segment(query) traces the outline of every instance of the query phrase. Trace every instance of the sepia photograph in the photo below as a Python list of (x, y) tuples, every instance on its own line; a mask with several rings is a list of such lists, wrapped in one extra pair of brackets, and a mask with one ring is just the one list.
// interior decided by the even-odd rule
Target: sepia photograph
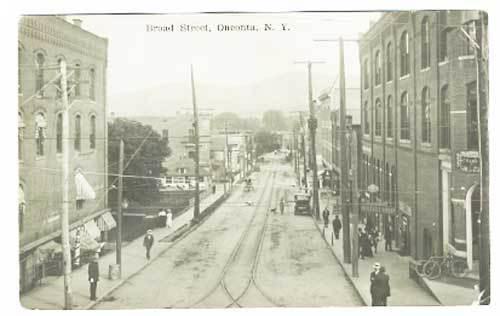
[(18, 181), (18, 274), (19, 305), (28, 310), (86, 310), (402, 306), (445, 306), (490, 305), (489, 139), (488, 134), (489, 81), (489, 45), (488, 12), (483, 10), (443, 10), (338, 11), (169, 13), (25, 14), (17, 17)]

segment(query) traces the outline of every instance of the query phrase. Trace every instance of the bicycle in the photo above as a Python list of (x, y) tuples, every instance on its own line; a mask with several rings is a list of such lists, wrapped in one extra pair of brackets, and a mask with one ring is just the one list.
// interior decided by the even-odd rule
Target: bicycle
[(433, 280), (441, 277), (443, 270), (455, 277), (460, 278), (464, 278), (468, 272), (468, 268), (467, 263), (464, 259), (458, 258), (451, 254), (447, 254), (449, 255), (443, 257), (437, 256), (431, 256), (423, 266), (423, 273), (428, 279)]

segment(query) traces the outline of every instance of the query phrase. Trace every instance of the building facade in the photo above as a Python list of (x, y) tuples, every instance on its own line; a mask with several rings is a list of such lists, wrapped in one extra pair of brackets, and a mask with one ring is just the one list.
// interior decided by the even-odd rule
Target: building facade
[(477, 66), (470, 39), (480, 41), (479, 13), (472, 11), (386, 12), (360, 39), (361, 86), (362, 168), (361, 187), (365, 188), (374, 183), (379, 189), (374, 200), (385, 202), (394, 209), (373, 224), (381, 226), (392, 226), (400, 253), (417, 259), (426, 258), (434, 254), (451, 253), (466, 258), (471, 268), (478, 255), (478, 191), (479, 187), (478, 160)]
[[(61, 17), (49, 16), (21, 17), (19, 24), (18, 54), (19, 60), (18, 100), (19, 140), (18, 150), (19, 160), (19, 214), (21, 291), (27, 290), (45, 275), (51, 272), (47, 270), (49, 257), (60, 252), (61, 217), (63, 184), (62, 177), (62, 111), (60, 83), (58, 78), (60, 61), (65, 60), (68, 66), (69, 111), (70, 159), (70, 178), (69, 185), (71, 204), (69, 208), (70, 232), (73, 250), (77, 248), (74, 264), (78, 265), (80, 249), (75, 243), (76, 235), (82, 251), (87, 247), (93, 248), (95, 240), (99, 240), (101, 230), (112, 229), (112, 219), (106, 206), (107, 198), (106, 154), (107, 150), (106, 97), (107, 40), (82, 29), (80, 19), (70, 23)], [(83, 187), (91, 197), (80, 197)]]

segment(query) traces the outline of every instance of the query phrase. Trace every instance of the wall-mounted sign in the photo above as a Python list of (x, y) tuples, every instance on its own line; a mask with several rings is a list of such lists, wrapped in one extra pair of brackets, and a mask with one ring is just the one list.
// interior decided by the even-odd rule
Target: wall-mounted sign
[(464, 172), (473, 173), (479, 173), (480, 169), (480, 161), (479, 152), (477, 151), (460, 151), (456, 153), (456, 165), (457, 169)]

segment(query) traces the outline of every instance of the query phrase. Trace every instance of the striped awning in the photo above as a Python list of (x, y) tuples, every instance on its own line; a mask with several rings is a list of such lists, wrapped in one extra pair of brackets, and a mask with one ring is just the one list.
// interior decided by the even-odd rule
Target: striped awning
[(100, 232), (101, 232), (99, 228), (94, 220), (90, 220), (90, 221), (84, 224), (84, 229), (87, 234), (93, 239), (96, 239), (100, 237)]
[(117, 226), (117, 224), (110, 212), (107, 212), (103, 214), (97, 219), (97, 224), (98, 228), (102, 231), (108, 231), (112, 229)]

